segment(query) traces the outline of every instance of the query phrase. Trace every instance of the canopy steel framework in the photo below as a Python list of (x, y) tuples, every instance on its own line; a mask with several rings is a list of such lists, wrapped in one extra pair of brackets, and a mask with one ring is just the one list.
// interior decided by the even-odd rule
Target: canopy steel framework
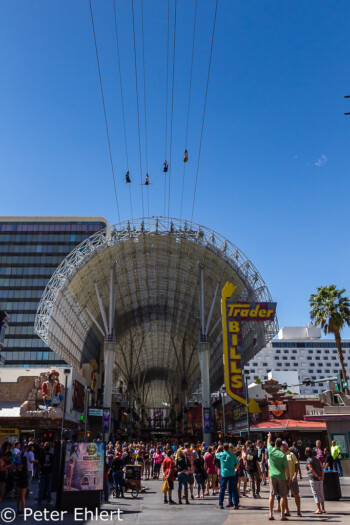
[[(251, 262), (237, 247), (217, 233), (200, 225), (177, 219), (154, 217), (124, 222), (94, 234), (75, 249), (62, 261), (47, 285), (38, 308), (34, 330), (51, 348), (70, 364), (77, 368), (95, 357), (105, 369), (105, 389), (111, 397), (113, 385), (120, 378), (133, 394), (132, 401), (145, 406), (160, 406), (163, 402), (175, 404), (178, 399), (187, 399), (203, 382), (203, 369), (199, 365), (200, 344), (205, 344), (210, 353), (210, 381), (212, 390), (221, 385), (223, 380), (220, 297), (222, 287), (228, 280), (237, 286), (235, 294), (237, 301), (272, 301), (271, 296), (260, 274)], [(277, 332), (277, 321), (258, 324), (246, 323), (243, 334), (245, 362), (252, 358)]]

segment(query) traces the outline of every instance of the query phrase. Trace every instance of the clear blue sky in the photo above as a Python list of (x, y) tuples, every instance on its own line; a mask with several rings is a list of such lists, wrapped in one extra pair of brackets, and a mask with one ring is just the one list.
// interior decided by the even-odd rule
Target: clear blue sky
[[(350, 42), (349, 33), (350, 3), (346, 1), (219, 0), (216, 31), (194, 220), (223, 234), (247, 254), (260, 271), (278, 305), (280, 325), (303, 325), (309, 321), (308, 296), (319, 286), (333, 283), (350, 291), (349, 263), (350, 118), (342, 114), (350, 109), (350, 101), (343, 98), (350, 90)], [(118, 222), (113, 192), (88, 0), (3, 0), (0, 4), (0, 119), (0, 147), (1, 215), (103, 215), (112, 223)], [(149, 188), (150, 215), (164, 215), (164, 192), (165, 104), (167, 1), (144, 0), (144, 12), (149, 172), (154, 185)], [(126, 166), (114, 27), (112, 0), (94, 0), (93, 5), (122, 221), (131, 217), (128, 188), (124, 181)], [(179, 217), (180, 207), (194, 7), (194, 0), (178, 0), (174, 100), (172, 181), (170, 215)], [(190, 219), (215, 0), (199, 0), (193, 75), (193, 89), (187, 146), (190, 158), (186, 171), (183, 217)], [(134, 216), (142, 216), (131, 8), (131, 0), (117, 0), (122, 76), (125, 99), (126, 123)], [(136, 33), (141, 125), (142, 167), (146, 173), (142, 64), (140, 0), (135, 0)], [(170, 89), (172, 69), (173, 1), (171, 1)], [(149, 212), (145, 193), (145, 216)]]

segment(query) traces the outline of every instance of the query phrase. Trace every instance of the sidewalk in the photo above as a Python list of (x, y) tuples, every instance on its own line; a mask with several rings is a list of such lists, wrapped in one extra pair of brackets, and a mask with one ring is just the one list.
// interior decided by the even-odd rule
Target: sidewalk
[[(101, 504), (101, 511), (107, 511), (103, 518), (94, 516), (83, 519), (81, 512), (75, 521), (73, 513), (67, 513), (62, 520), (55, 520), (40, 518), (35, 520), (33, 516), (26, 519), (17, 516), (11, 523), (19, 524), (26, 523), (33, 525), (40, 523), (61, 523), (67, 525), (82, 523), (89, 525), (101, 525), (107, 523), (124, 523), (128, 525), (158, 525), (162, 524), (201, 525), (209, 524), (214, 525), (257, 525), (257, 521), (268, 524), (268, 507), (269, 491), (268, 487), (261, 487), (261, 499), (253, 499), (250, 492), (248, 497), (242, 497), (240, 510), (226, 509), (222, 510), (218, 508), (218, 496), (210, 496), (200, 500), (190, 500), (191, 505), (171, 506), (163, 504), (163, 496), (160, 490), (163, 482), (151, 480), (143, 483), (148, 486), (148, 491), (139, 495), (138, 499), (132, 499), (128, 493), (124, 499), (116, 499), (110, 496), (111, 504)], [(308, 480), (305, 478), (299, 482), (301, 497), (301, 509), (303, 517), (297, 517), (295, 505), (293, 498), (289, 498), (289, 507), (292, 514), (288, 521), (307, 524), (334, 523), (350, 525), (350, 485), (342, 484), (343, 498), (339, 501), (325, 503), (327, 514), (321, 515), (315, 515), (315, 506)], [(16, 500), (7, 498), (0, 504), (0, 523), (7, 523), (1, 513), (4, 508), (16, 509)], [(34, 494), (27, 499), (28, 506), (35, 510), (39, 508), (35, 500), (37, 494), (38, 484), (34, 482), (32, 488)], [(122, 521), (118, 521), (117, 510), (120, 509)], [(279, 514), (275, 512), (275, 520), (280, 521)], [(177, 481), (174, 489), (177, 496)], [(111, 511), (114, 511), (114, 515), (110, 515)]]

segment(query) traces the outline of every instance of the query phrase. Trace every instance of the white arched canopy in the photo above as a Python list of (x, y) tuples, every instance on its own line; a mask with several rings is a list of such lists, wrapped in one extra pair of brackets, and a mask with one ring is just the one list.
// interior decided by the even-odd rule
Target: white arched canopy
[[(201, 226), (176, 219), (145, 218), (121, 223), (93, 235), (70, 253), (57, 269), (49, 282), (41, 300), (36, 317), (36, 333), (58, 354), (70, 364), (77, 368), (94, 358), (98, 360), (103, 344), (113, 340), (115, 345), (113, 364), (115, 376), (132, 385), (144, 405), (157, 407), (163, 402), (171, 402), (185, 390), (189, 394), (199, 387), (198, 341), (200, 333), (205, 333), (210, 346), (210, 373), (212, 389), (223, 383), (220, 303), (221, 289), (227, 280), (236, 285), (236, 300), (267, 301), (272, 300), (264, 281), (254, 266), (238, 248), (215, 232)], [(244, 361), (251, 359), (276, 332), (277, 323), (266, 322), (258, 325), (246, 323), (244, 329)], [(199, 283), (202, 278), (202, 294), (199, 293)]]

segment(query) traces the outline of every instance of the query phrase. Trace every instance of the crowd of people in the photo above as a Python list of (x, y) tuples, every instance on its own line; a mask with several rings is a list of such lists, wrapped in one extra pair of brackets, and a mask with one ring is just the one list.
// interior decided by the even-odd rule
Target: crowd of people
[[(193, 443), (176, 441), (160, 442), (111, 442), (106, 446), (105, 465), (104, 500), (109, 503), (111, 483), (117, 496), (124, 497), (125, 483), (125, 469), (127, 465), (138, 465), (142, 480), (162, 480), (163, 500), (165, 504), (174, 505), (190, 504), (192, 500), (218, 495), (218, 504), (220, 509), (224, 509), (224, 502), (227, 492), (227, 501), (226, 506), (238, 510), (243, 499), (250, 496), (260, 500), (260, 485), (269, 485), (270, 494), (269, 507), (269, 519), (274, 520), (274, 512), (280, 512), (281, 520), (285, 522), (291, 514), (288, 502), (288, 494), (294, 499), (297, 515), (301, 516), (301, 501), (298, 483), (298, 474), (301, 480), (300, 453), (295, 442), (291, 447), (280, 438), (274, 440), (270, 433), (266, 442), (260, 440), (236, 443), (218, 443), (208, 446), (203, 442)], [(6, 492), (13, 497), (17, 497), (17, 514), (23, 515), (26, 504), (26, 496), (31, 495), (32, 479), (39, 480), (37, 502), (40, 506), (45, 498), (48, 505), (52, 504), (51, 488), (54, 460), (54, 444), (37, 441), (12, 443), (5, 442), (0, 449), (0, 504)], [(316, 506), (316, 514), (325, 514), (323, 483), (325, 470), (332, 470), (340, 465), (340, 449), (334, 440), (330, 450), (326, 448), (322, 449), (320, 441), (316, 441), (315, 448), (305, 448), (306, 462), (306, 471)]]
[(14, 443), (4, 442), (0, 450), (0, 504), (6, 493), (13, 497), (17, 497), (17, 515), (23, 515), (26, 504), (26, 496), (32, 495), (31, 488), (33, 478), (39, 481), (39, 487), (37, 497), (37, 502), (40, 505), (45, 497), (48, 505), (52, 504), (51, 489), (51, 485), (53, 469), (53, 460), (54, 450), (53, 443), (38, 441), (23, 441)]
[[(274, 520), (274, 512), (281, 512), (281, 521), (286, 521), (291, 514), (288, 502), (288, 494), (294, 499), (297, 515), (301, 517), (301, 502), (298, 479), (302, 479), (300, 464), (300, 453), (295, 442), (292, 446), (278, 437), (273, 443), (269, 433), (267, 443), (260, 440), (243, 443), (239, 441), (236, 445), (229, 443), (217, 443), (209, 447), (204, 443), (184, 443), (172, 441), (165, 443), (125, 443), (109, 444), (106, 453), (106, 479), (114, 483), (116, 491), (123, 498), (123, 472), (127, 464), (139, 464), (142, 479), (146, 480), (162, 478), (163, 482), (162, 490), (164, 503), (170, 505), (181, 504), (190, 504), (192, 500), (217, 495), (219, 507), (223, 510), (226, 491), (228, 499), (226, 506), (238, 510), (241, 505), (241, 499), (249, 496), (248, 490), (254, 499), (260, 499), (260, 486), (269, 484), (270, 493), (269, 506), (269, 519)], [(325, 470), (332, 470), (337, 458), (339, 462), (340, 448), (333, 441), (331, 451), (327, 447), (322, 450), (320, 441), (317, 441), (314, 448), (306, 448), (306, 471), (316, 506), (316, 514), (325, 514), (323, 483)], [(108, 501), (108, 481), (105, 486), (105, 500)], [(174, 495), (176, 480), (177, 482), (177, 499)], [(278, 504), (274, 508), (275, 498)]]

